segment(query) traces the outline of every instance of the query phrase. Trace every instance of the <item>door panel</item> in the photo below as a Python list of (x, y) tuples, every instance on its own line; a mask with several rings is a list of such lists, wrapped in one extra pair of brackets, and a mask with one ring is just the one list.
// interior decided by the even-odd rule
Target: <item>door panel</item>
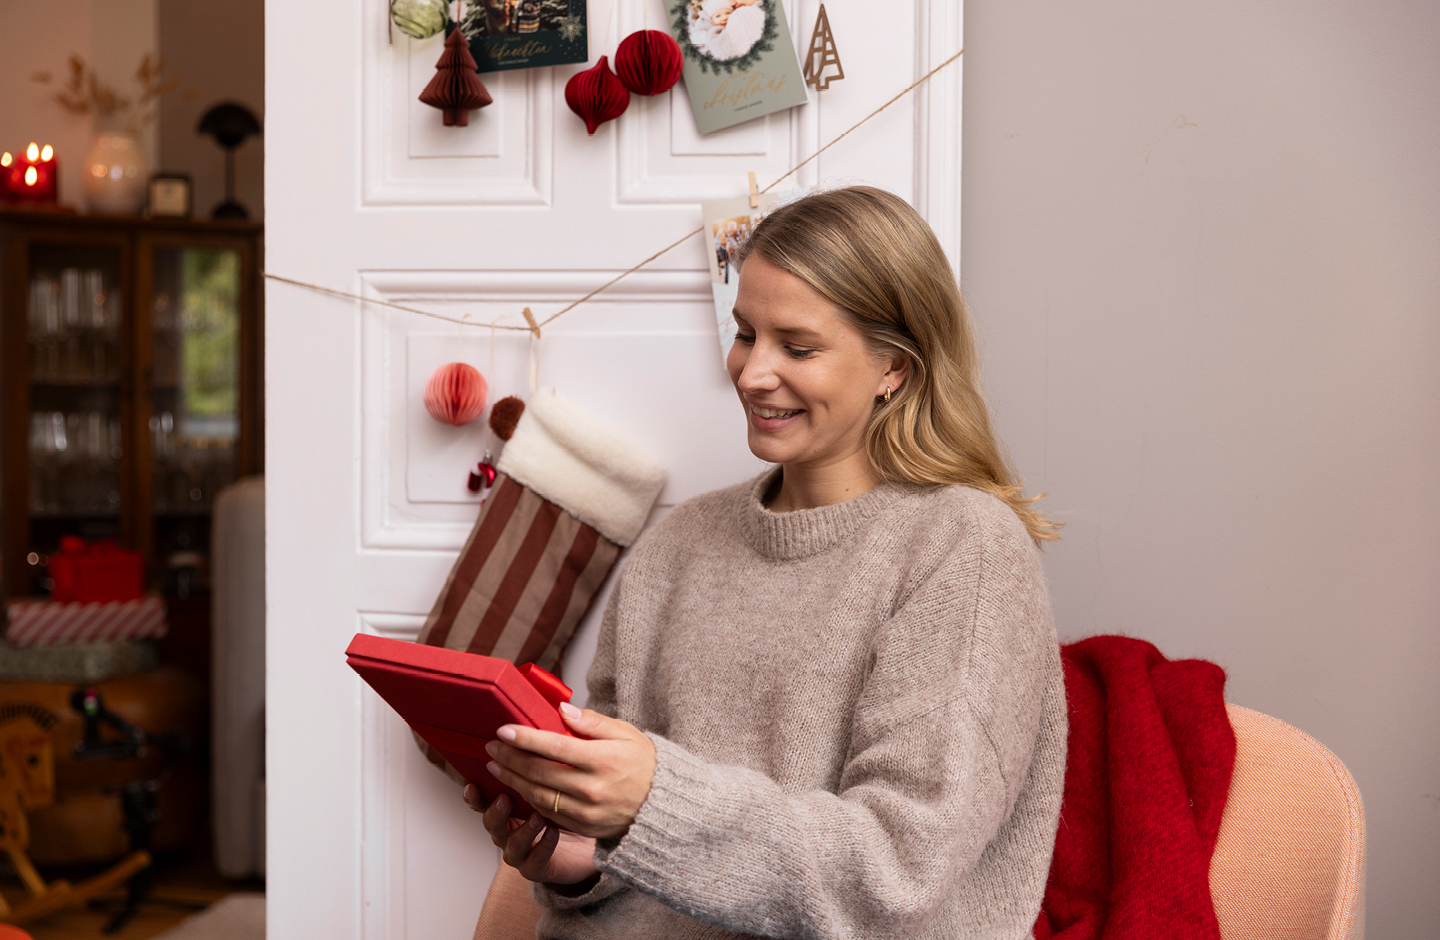
[[(528, 395), (531, 342), (527, 332), (490, 331), (483, 323), (520, 324), (523, 306), (543, 318), (701, 224), (698, 202), (745, 194), (748, 170), (767, 184), (960, 47), (959, 4), (939, 0), (887, 3), (833, 0), (826, 5), (847, 75), (806, 105), (713, 135), (698, 135), (683, 90), (633, 101), (627, 113), (590, 136), (563, 102), (564, 83), (580, 66), (482, 75), (496, 103), (472, 115), (468, 128), (444, 128), (438, 112), (415, 101), (441, 51), (439, 41), (388, 40), (383, 1), (271, 0), (267, 41), (267, 270), (278, 275), (470, 320), (464, 327), (271, 282), (267, 293), (268, 630), (269, 916), (271, 937), (353, 936), (389, 940), (469, 935), (499, 857), (452, 784), (422, 760), (403, 725), (344, 665), (343, 649), (356, 630), (406, 638), (415, 636), (476, 516), (477, 500), (463, 484), (488, 439), (482, 424), (451, 430), (431, 421), (420, 402), (424, 381), (442, 362), (465, 360), (486, 374), (492, 401), (506, 394)], [(540, 380), (665, 463), (671, 475), (651, 522), (681, 500), (758, 473), (716, 343), (704, 250), (698, 237), (546, 328), (539, 350)], [(959, 65), (883, 113), (782, 186), (871, 182), (909, 198), (930, 218), (953, 260), (958, 247)], [(661, 0), (621, 0), (612, 21), (609, 0), (593, 0), (589, 10), (592, 62), (633, 29), (663, 24)], [(567, 655), (567, 681), (583, 687), (600, 604)], [(819, 2), (788, 0), (785, 10), (798, 45), (807, 46)], [(328, 23), (325, 43), (282, 24), (302, 21)]]

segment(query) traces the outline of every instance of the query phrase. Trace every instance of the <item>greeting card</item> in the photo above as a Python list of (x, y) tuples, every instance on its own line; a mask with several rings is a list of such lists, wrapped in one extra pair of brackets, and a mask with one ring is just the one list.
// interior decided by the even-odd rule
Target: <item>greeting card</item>
[(470, 49), (481, 73), (588, 61), (586, 0), (471, 0), (465, 7), (459, 27), (469, 41)]
[(705, 134), (807, 102), (802, 74), (780, 0), (670, 0), (671, 30), (684, 54), (684, 79), (699, 132)]

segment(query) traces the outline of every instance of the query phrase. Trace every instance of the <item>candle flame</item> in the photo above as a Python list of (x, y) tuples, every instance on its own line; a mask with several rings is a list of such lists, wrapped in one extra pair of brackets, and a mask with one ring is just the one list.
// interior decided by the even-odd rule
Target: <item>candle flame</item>
[(40, 159), (47, 162), (51, 160), (54, 152), (52, 146), (47, 144), (42, 148), (40, 155)]
[(37, 160), (39, 155), (39, 149), (36, 143), (31, 142), (26, 151), (26, 158), (32, 162)]
[(3, 154), (0, 154), (0, 167), (8, 167), (12, 164), (13, 160), (12, 154), (8, 152), (4, 152)]
[(24, 179), (27, 186), (34, 186), (38, 178), (36, 167), (32, 166), (27, 168)]

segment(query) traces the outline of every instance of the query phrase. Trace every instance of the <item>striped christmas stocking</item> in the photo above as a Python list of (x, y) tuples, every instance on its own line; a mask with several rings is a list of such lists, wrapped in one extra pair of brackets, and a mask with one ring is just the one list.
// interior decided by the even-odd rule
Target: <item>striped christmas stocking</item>
[[(497, 465), (498, 474), (477, 520), (419, 636), (418, 642), (507, 659), (519, 665), (530, 662), (559, 675), (561, 656), (622, 551), (637, 538), (667, 477), (662, 465), (590, 420), (552, 390), (537, 393), (519, 418)], [(438, 754), (418, 739), (428, 758), (459, 779)]]

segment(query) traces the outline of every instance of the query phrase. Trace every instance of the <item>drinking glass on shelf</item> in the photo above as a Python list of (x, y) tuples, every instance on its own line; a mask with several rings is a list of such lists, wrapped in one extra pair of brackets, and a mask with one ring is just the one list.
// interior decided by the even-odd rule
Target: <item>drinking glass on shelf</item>
[(86, 325), (92, 328), (102, 327), (105, 311), (105, 292), (104, 275), (101, 270), (85, 270), (82, 274), (84, 304)]
[(81, 271), (76, 268), (64, 268), (60, 275), (60, 306), (64, 327), (73, 328), (81, 326), (82, 296), (83, 289)]

